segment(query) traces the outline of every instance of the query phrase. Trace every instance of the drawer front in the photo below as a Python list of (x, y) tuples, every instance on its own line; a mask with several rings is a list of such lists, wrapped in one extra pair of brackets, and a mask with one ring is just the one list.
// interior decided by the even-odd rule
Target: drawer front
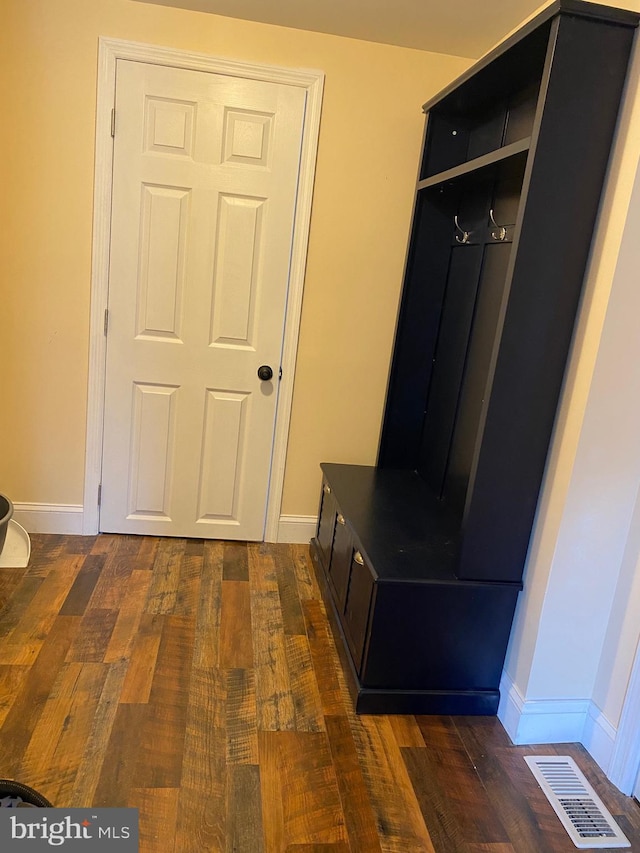
[(338, 512), (336, 518), (335, 531), (329, 571), (329, 579), (339, 614), (344, 611), (348, 583), (353, 551), (353, 545), (351, 533), (343, 516)]
[(336, 523), (337, 509), (334, 497), (330, 486), (325, 481), (322, 488), (320, 504), (318, 525), (316, 539), (319, 549), (325, 572), (327, 572), (330, 564), (332, 548)]
[(363, 652), (366, 639), (374, 584), (372, 574), (365, 562), (360, 552), (356, 550), (353, 554), (350, 569), (350, 575), (343, 618), (345, 633), (357, 673), (361, 671)]

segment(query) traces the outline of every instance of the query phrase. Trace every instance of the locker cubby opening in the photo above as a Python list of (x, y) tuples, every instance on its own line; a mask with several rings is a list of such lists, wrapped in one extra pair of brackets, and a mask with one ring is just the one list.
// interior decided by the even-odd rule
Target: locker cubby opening
[(415, 470), (435, 495), (462, 519), (475, 455), (481, 440), (480, 423), (490, 377), (490, 366), (499, 342), (499, 317), (507, 296), (510, 254), (518, 222), (518, 213), (526, 162), (525, 153), (418, 193), (412, 247), (399, 323), (403, 331), (398, 337), (378, 466)]
[(549, 39), (549, 24), (533, 33), (462, 84), (432, 107), (426, 104), (429, 114), (424, 152), (420, 173), (420, 180), (436, 175), (531, 136), (537, 107)]

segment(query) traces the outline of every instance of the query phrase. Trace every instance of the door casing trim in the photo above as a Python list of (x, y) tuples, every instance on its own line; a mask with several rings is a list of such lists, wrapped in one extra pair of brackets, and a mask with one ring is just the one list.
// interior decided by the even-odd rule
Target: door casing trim
[(99, 527), (98, 489), (101, 479), (106, 353), (104, 319), (108, 296), (113, 140), (111, 133), (111, 113), (115, 101), (116, 65), (118, 59), (137, 61), (183, 69), (196, 70), (300, 87), (306, 91), (306, 99), (296, 201), (281, 364), (282, 376), (279, 386), (265, 522), (264, 540), (277, 542), (281, 507), (303, 293), (324, 79), (324, 72), (317, 70), (295, 69), (230, 60), (175, 49), (100, 37), (99, 42), (98, 65), (94, 189), (87, 430), (83, 510), (83, 534), (97, 534)]

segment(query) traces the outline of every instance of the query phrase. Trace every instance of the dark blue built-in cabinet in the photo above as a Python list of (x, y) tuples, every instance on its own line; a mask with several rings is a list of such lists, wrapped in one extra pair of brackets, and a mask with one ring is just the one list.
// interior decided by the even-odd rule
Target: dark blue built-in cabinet
[(318, 528), (311, 549), (357, 709), (362, 712), (491, 714), (497, 711), (500, 677), (523, 571), (638, 18), (637, 14), (575, 0), (559, 0), (426, 105), (427, 122), (377, 466), (324, 464)]

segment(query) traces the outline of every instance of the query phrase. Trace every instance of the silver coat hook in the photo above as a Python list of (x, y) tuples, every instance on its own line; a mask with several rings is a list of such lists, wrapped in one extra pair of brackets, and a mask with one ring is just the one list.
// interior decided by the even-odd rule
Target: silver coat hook
[(468, 243), (468, 242), (472, 232), (462, 229), (458, 222), (458, 218), (456, 214), (454, 217), (454, 221), (456, 228), (459, 233), (455, 233), (455, 239), (457, 243), (464, 244)]
[(500, 226), (495, 222), (493, 210), (492, 208), (489, 212), (489, 216), (491, 223), (494, 227), (495, 230), (492, 230), (491, 235), (494, 239), (501, 241), (505, 240), (507, 235), (507, 231), (505, 226)]

